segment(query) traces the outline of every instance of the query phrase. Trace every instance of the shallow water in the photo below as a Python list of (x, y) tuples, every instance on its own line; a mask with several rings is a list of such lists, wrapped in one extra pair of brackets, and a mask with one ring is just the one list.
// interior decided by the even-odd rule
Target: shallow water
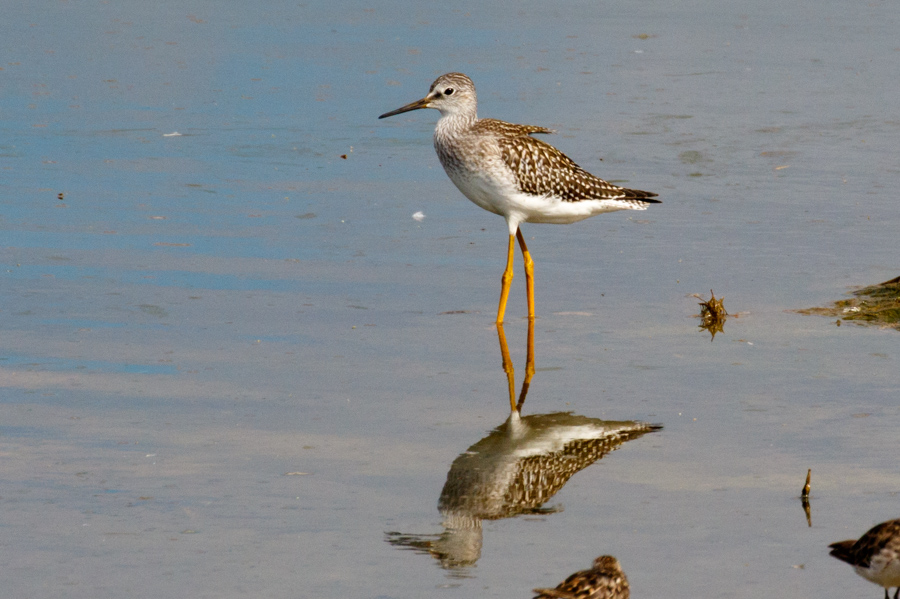
[[(827, 543), (858, 536), (878, 522), (900, 515), (896, 433), (900, 420), (897, 333), (794, 313), (897, 275), (897, 77), (899, 7), (887, 2), (614, 3), (431, 6), (408, 2), (323, 6), (272, 2), (244, 6), (69, 3), (7, 7), (10, 30), (3, 36), (0, 228), (0, 317), (6, 349), (0, 356), (0, 425), (3, 587), (15, 597), (423, 597), (528, 597), (533, 587), (551, 587), (604, 552), (620, 558), (635, 597), (841, 597), (881, 593), (827, 553)], [(665, 428), (629, 442), (576, 474), (536, 513), (483, 521), (478, 560), (457, 568), (395, 542), (398, 535), (429, 542), (446, 530), (437, 504), (455, 460), (509, 418), (508, 385), (493, 321), (506, 243), (504, 222), (467, 202), (446, 178), (430, 146), (436, 112), (421, 111), (378, 122), (376, 116), (422, 96), (437, 74), (464, 70), (478, 85), (481, 115), (555, 128), (552, 142), (598, 176), (658, 193), (664, 203), (644, 212), (610, 214), (566, 227), (524, 226), (536, 264), (535, 370), (522, 416), (568, 413), (591, 420), (659, 422)], [(519, 391), (526, 367), (524, 276), (514, 281), (505, 330)], [(732, 315), (713, 342), (694, 316), (712, 288)], [(811, 523), (797, 498), (812, 467)]]

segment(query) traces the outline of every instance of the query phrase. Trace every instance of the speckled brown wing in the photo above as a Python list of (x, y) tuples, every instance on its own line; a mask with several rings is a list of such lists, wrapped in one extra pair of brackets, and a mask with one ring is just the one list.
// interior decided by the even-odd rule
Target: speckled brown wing
[(550, 131), (539, 128), (511, 125), (512, 129), (498, 140), (503, 159), (515, 175), (520, 191), (533, 195), (557, 197), (564, 201), (573, 202), (584, 200), (602, 200), (606, 199), (637, 200), (646, 203), (658, 203), (658, 200), (652, 200), (657, 194), (644, 191), (627, 189), (613, 185), (587, 172), (559, 150), (551, 145), (530, 136), (530, 133), (542, 133)]
[(872, 558), (885, 549), (900, 552), (900, 519), (884, 522), (872, 528), (859, 539), (853, 546), (851, 550), (856, 561), (852, 564), (864, 567), (869, 567)]
[(513, 138), (535, 134), (554, 134), (553, 130), (538, 126), (515, 124), (496, 119), (479, 119), (472, 127), (472, 132), (478, 134), (492, 134), (495, 136), (505, 138)]

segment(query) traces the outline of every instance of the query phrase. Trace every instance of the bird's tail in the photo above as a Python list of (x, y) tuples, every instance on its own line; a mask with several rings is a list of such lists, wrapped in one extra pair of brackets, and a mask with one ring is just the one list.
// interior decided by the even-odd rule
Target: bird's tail
[(622, 189), (625, 194), (625, 199), (630, 199), (637, 200), (648, 203), (661, 203), (661, 200), (653, 199), (659, 195), (655, 193), (641, 190), (627, 189)]
[(837, 542), (828, 546), (832, 549), (830, 555), (846, 563), (855, 564), (855, 556), (852, 550), (853, 547), (856, 542), (855, 540), (844, 540), (846, 541)]

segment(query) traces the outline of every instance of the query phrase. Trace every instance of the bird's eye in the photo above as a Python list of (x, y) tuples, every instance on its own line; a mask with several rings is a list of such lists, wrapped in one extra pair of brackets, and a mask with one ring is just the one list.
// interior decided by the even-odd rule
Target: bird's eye
[(444, 94), (448, 96), (453, 94), (454, 93), (454, 89), (452, 88), (447, 88), (444, 93)]

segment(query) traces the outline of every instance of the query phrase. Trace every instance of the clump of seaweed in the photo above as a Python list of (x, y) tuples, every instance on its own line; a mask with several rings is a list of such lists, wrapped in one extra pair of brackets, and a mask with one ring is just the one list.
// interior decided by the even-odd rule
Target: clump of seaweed
[[(711, 341), (714, 340), (715, 334), (719, 332), (724, 332), (724, 324), (728, 314), (724, 307), (724, 298), (716, 298), (713, 291), (711, 289), (711, 299), (698, 303), (701, 307), (700, 317), (702, 321), (698, 328), (706, 330), (711, 333)], [(701, 299), (700, 296), (695, 296)]]
[(836, 323), (839, 327), (842, 321), (849, 321), (861, 325), (872, 325), (900, 330), (900, 276), (882, 283), (862, 288), (852, 292), (853, 298), (835, 301), (830, 307), (817, 307), (796, 311), (800, 313), (833, 317), (838, 317)]

